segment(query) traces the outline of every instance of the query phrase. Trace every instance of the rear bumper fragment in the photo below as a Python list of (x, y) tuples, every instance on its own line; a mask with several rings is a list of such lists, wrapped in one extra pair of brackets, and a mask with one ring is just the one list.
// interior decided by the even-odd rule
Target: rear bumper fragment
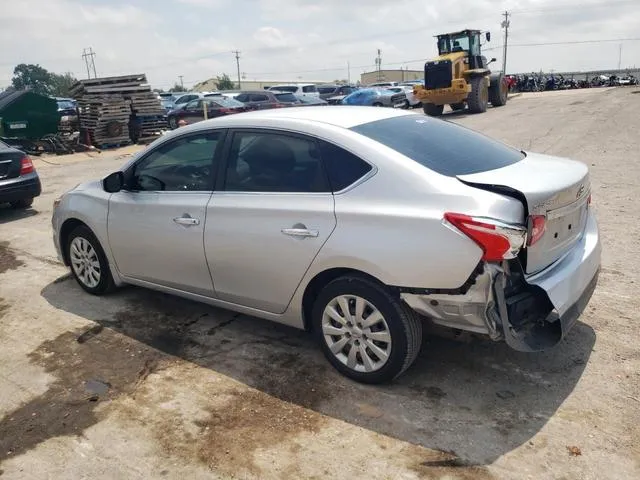
[(41, 192), (41, 184), (38, 176), (35, 172), (27, 175), (15, 178), (2, 180), (0, 182), (0, 203), (14, 202), (39, 196)]

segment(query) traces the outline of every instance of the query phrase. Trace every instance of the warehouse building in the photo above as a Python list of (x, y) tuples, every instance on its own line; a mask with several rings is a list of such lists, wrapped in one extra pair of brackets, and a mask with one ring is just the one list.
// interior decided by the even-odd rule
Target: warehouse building
[(361, 79), (360, 81), (362, 85), (367, 85), (378, 82), (385, 81), (401, 82), (415, 80), (424, 80), (424, 71), (420, 70), (396, 69), (394, 70), (377, 70), (369, 72), (365, 72), (361, 74)]

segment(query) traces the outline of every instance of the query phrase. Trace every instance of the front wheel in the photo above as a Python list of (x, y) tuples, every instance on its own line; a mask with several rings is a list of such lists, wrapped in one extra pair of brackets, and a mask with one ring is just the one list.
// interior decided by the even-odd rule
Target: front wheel
[(378, 102), (374, 103), (373, 102), (372, 106), (377, 107), (383, 107), (383, 104)]
[(444, 105), (437, 105), (429, 103), (424, 103), (423, 106), (423, 110), (426, 115), (433, 116), (438, 116), (442, 115), (444, 109)]
[(315, 333), (329, 362), (340, 372), (350, 378), (360, 382), (374, 384), (388, 382), (402, 374), (414, 361), (420, 349), (422, 337), (422, 323), (416, 313), (412, 310), (398, 297), (393, 295), (382, 285), (368, 278), (359, 276), (345, 276), (332, 281), (319, 294), (314, 305), (312, 318)]
[(73, 275), (81, 287), (89, 293), (96, 295), (101, 295), (114, 289), (115, 287), (106, 256), (99, 242), (91, 230), (85, 226), (78, 226), (71, 233), (68, 239), (66, 252)]
[(482, 113), (487, 110), (489, 93), (486, 83), (485, 77), (475, 77), (471, 79), (471, 91), (466, 102), (471, 113)]

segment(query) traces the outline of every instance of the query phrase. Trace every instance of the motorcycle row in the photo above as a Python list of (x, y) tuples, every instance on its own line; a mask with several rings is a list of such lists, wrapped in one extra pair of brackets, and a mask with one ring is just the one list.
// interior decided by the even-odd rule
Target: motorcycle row
[(577, 80), (573, 78), (566, 78), (560, 74), (556, 75), (552, 74), (548, 75), (534, 73), (530, 75), (508, 75), (507, 80), (510, 92), (538, 92), (552, 90), (560, 90), (584, 88), (612, 86), (638, 85), (638, 80), (632, 75), (621, 77), (614, 75), (598, 75), (589, 80)]

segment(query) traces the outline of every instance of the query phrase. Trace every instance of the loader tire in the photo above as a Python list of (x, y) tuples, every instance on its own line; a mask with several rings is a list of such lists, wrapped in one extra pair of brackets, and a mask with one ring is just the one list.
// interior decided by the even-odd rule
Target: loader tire
[(426, 115), (431, 116), (441, 116), (443, 112), (444, 106), (445, 105), (437, 105), (430, 103), (424, 103), (423, 106), (423, 110)]
[(482, 113), (486, 111), (488, 106), (489, 94), (487, 86), (486, 86), (484, 77), (475, 77), (471, 79), (471, 92), (466, 100), (471, 113)]
[(450, 104), (450, 108), (454, 111), (459, 111), (464, 110), (465, 106), (465, 103), (463, 102), (459, 102), (461, 103), (456, 103)]
[(489, 90), (489, 100), (493, 107), (497, 107), (505, 105), (507, 101), (508, 93), (508, 88), (505, 81), (504, 82), (504, 78), (501, 74), (500, 76), (491, 80), (495, 80), (491, 84)]

